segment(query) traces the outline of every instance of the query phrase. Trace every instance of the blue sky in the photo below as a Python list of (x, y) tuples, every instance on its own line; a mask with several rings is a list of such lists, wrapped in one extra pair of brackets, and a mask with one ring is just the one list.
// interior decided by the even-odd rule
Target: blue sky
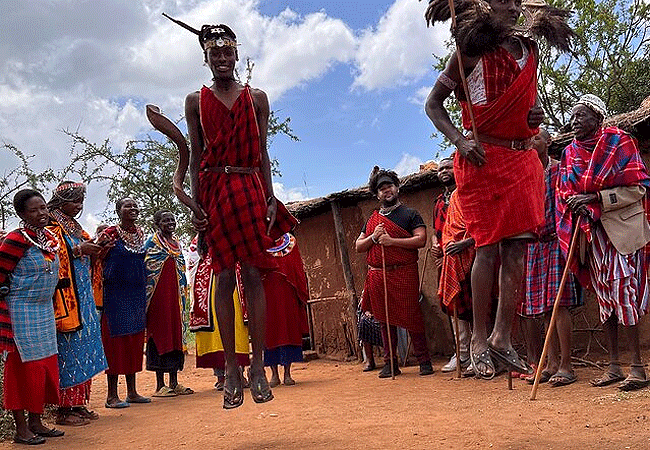
[[(341, 2), (337, 1), (188, 0), (51, 0), (47, 2), (4, 0), (0, 3), (0, 27), (4, 30), (0, 50), (0, 139), (34, 155), (37, 168), (60, 166), (71, 146), (61, 129), (77, 129), (94, 143), (109, 138), (115, 150), (123, 149), (125, 142), (151, 131), (142, 106), (147, 103), (158, 104), (170, 118), (181, 118), (185, 94), (210, 82), (210, 71), (202, 65), (202, 56), (196, 37), (161, 17), (163, 11), (199, 28), (202, 23), (229, 23), (239, 36), (241, 64), (247, 56), (255, 62), (251, 84), (266, 91), (279, 117), (291, 117), (291, 126), (301, 142), (293, 142), (282, 136), (275, 139), (269, 153), (279, 159), (282, 177), (275, 180), (276, 193), (286, 201), (314, 197), (364, 184), (373, 164), (395, 169), (403, 175), (416, 170), (420, 162), (436, 158), (440, 148), (430, 137), (433, 127), (423, 112), (423, 100), (438, 74), (431, 67), (435, 60), (432, 54), (443, 56), (448, 32), (447, 24), (426, 30), (423, 15), (427, 1), (410, 0)], [(91, 227), (98, 212), (103, 210), (101, 186), (91, 186), (83, 220)], [(4, 156), (0, 161), (0, 171), (10, 167), (14, 162)]]

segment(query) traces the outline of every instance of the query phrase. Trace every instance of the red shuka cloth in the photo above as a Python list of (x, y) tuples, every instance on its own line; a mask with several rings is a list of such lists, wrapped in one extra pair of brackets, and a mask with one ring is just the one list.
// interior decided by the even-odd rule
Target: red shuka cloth
[(25, 410), (32, 413), (43, 414), (45, 404), (57, 405), (59, 401), (59, 381), (58, 358), (56, 354), (39, 360), (22, 362), (18, 352), (14, 351), (8, 354), (4, 369), (4, 410)]
[[(418, 302), (419, 296), (418, 251), (391, 246), (384, 247), (385, 257), (388, 300), (388, 324), (399, 326), (413, 332), (424, 332), (424, 324), (421, 310)], [(382, 265), (382, 245), (373, 245), (367, 253), (367, 263), (369, 267), (363, 293), (362, 304), (362, 310), (371, 312), (379, 322), (386, 323), (385, 302), (385, 296)], [(383, 223), (388, 234), (394, 238), (407, 238), (413, 235), (400, 227), (389, 219), (374, 211), (367, 224), (365, 234), (370, 236), (378, 224)]]
[(63, 389), (59, 389), (59, 401), (58, 406), (63, 407), (73, 407), (84, 406), (89, 402), (92, 379), (88, 380), (75, 386)]
[[(449, 314), (453, 313), (454, 309), (458, 304), (458, 313), (461, 314), (466, 311), (470, 311), (472, 307), (471, 290), (471, 272), (476, 251), (473, 246), (455, 255), (444, 255), (441, 270), (438, 292), (443, 310)], [(451, 195), (445, 224), (443, 228), (442, 241), (441, 243), (443, 250), (449, 242), (457, 242), (469, 238), (456, 190)]]
[[(457, 189), (469, 233), (475, 239), (477, 247), (493, 244), (503, 239), (534, 230), (544, 222), (544, 186), (543, 169), (535, 150), (514, 150), (490, 144), (480, 143), (485, 151), (486, 163), (480, 167), (474, 166), (457, 153), (454, 162), (454, 172), (457, 184)], [(529, 128), (527, 121), (528, 113), (536, 101), (537, 89), (536, 74), (537, 63), (534, 49), (529, 44), (529, 58), (521, 70), (514, 57), (502, 47), (482, 57), (483, 70), (486, 88), (487, 105), (473, 105), (479, 139), (482, 135), (509, 140), (521, 140), (533, 137), (539, 130)], [(471, 131), (467, 102), (461, 101), (464, 128)]]
[(104, 373), (111, 375), (124, 375), (133, 374), (142, 371), (143, 359), (143, 351), (145, 334), (144, 330), (136, 334), (113, 337), (110, 334), (106, 314), (102, 314), (101, 327), (102, 341), (108, 365), (108, 369)]
[(267, 304), (266, 349), (272, 349), (287, 345), (302, 346), (302, 335), (309, 332), (307, 320), (306, 307), (309, 296), (307, 284), (307, 279), (298, 247), (296, 244), (287, 255), (274, 257), (279, 268), (266, 274), (263, 281)]
[(248, 84), (242, 91), (230, 110), (218, 99), (210, 89), (204, 86), (200, 94), (200, 117), (205, 148), (202, 152), (199, 173), (199, 202), (208, 215), (209, 227), (206, 233), (206, 239), (215, 272), (219, 273), (224, 269), (234, 267), (236, 262), (243, 262), (262, 269), (271, 269), (275, 267), (275, 261), (266, 251), (280, 236), (294, 227), (297, 221), (280, 202), (272, 236), (267, 235), (266, 213), (267, 209), (267, 195), (260, 171), (250, 174), (213, 172), (205, 169), (229, 166), (253, 168), (261, 168), (260, 135), (253, 101)]
[(182, 320), (180, 311), (178, 293), (179, 291), (175, 258), (170, 257), (164, 262), (162, 271), (147, 311), (147, 338), (153, 340), (160, 356), (175, 350), (183, 351)]

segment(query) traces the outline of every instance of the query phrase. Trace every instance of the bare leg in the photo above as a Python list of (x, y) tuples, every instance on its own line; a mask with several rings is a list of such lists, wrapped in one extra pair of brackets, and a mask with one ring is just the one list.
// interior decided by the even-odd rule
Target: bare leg
[(364, 341), (363, 344), (364, 353), (366, 357), (366, 366), (364, 367), (364, 371), (368, 371), (373, 370), (376, 366), (373, 351), (372, 344), (369, 343)]
[(560, 354), (561, 356), (558, 370), (563, 373), (573, 374), (573, 370), (571, 361), (571, 357), (572, 343), (571, 345), (572, 324), (571, 315), (567, 307), (558, 307), (556, 319), (556, 329), (559, 340)]
[(270, 368), (271, 368), (272, 376), (269, 383), (271, 387), (275, 387), (281, 384), (280, 378), (279, 375), (278, 365), (271, 365)]
[(289, 365), (282, 366), (284, 367), (284, 373), (283, 384), (288, 386), (290, 385), (294, 385), (296, 384), (295, 380), (292, 379), (290, 370), (291, 368), (291, 363), (287, 364)]
[(136, 373), (130, 374), (125, 375), (126, 382), (127, 388), (127, 396), (126, 400), (131, 403), (148, 403), (151, 401), (149, 398), (141, 396), (137, 391), (136, 386)]
[(607, 340), (610, 360), (608, 369), (599, 377), (591, 381), (592, 386), (606, 386), (624, 378), (621, 369), (619, 357), (618, 340), (618, 319), (613, 313), (603, 324), (604, 333)]
[(169, 386), (171, 389), (175, 389), (178, 384), (177, 372), (175, 371), (171, 372), (169, 372)]
[(245, 288), (249, 322), (249, 332), (251, 336), (252, 352), (250, 371), (250, 388), (254, 401), (259, 403), (271, 400), (273, 396), (267, 381), (264, 369), (263, 354), (266, 338), (266, 300), (259, 270), (254, 267), (243, 264), (241, 269), (243, 283)]
[[(473, 300), (473, 331), (471, 341), (471, 353), (478, 355), (487, 350), (487, 330), (494, 279), (494, 272), (498, 254), (498, 248), (496, 244), (476, 248), (476, 255), (471, 274), (471, 280)], [(484, 364), (477, 364), (476, 368), (479, 373), (485, 376), (490, 376), (494, 373), (493, 368), (488, 367)]]
[(642, 362), (640, 348), (639, 340), (638, 325), (625, 327), (628, 341), (629, 348), (632, 354), (632, 363), (630, 372), (632, 376), (645, 380), (646, 376), (645, 370)]
[(16, 437), (25, 440), (27, 440), (32, 438), (36, 435), (29, 429), (25, 415), (25, 410), (12, 410), (13, 415), (16, 429)]
[(511, 335), (517, 300), (521, 294), (523, 286), (524, 257), (526, 249), (526, 240), (513, 239), (502, 241), (499, 246), (499, 251), (501, 259), (501, 267), (499, 273), (499, 299), (494, 328), (489, 338), (490, 345), (498, 349), (511, 349)]
[(231, 268), (222, 271), (219, 275), (217, 285), (216, 311), (219, 331), (224, 350), (225, 360), (226, 391), (232, 394), (242, 394), (242, 389), (241, 379), (239, 375), (239, 366), (237, 362), (235, 351), (235, 337), (233, 293), (235, 288), (235, 269)]
[(550, 316), (546, 316), (545, 321), (547, 333), (551, 332), (546, 362), (544, 367), (544, 371), (551, 374), (555, 374), (558, 370), (559, 365), (558, 338), (558, 334), (557, 327), (549, 331)]
[(118, 393), (118, 375), (107, 374), (107, 398), (106, 403), (110, 405), (121, 402)]
[(540, 321), (531, 317), (522, 317), (521, 319), (522, 327), (526, 341), (527, 357), (529, 362), (533, 362), (536, 364), (539, 359), (542, 350)]
[(46, 433), (51, 430), (43, 425), (42, 421), (42, 416), (40, 413), (36, 413), (28, 412), (28, 426), (29, 430), (36, 434), (37, 433)]
[(156, 383), (157, 381), (156, 391), (158, 391), (163, 387), (165, 386), (164, 379), (164, 372), (162, 371), (156, 371)]

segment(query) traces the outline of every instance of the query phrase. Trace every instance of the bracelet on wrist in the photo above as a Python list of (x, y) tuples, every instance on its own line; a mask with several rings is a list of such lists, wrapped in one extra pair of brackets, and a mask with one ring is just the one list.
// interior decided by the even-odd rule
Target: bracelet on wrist
[(274, 197), (276, 196), (273, 195), (269, 196), (266, 200), (266, 204), (268, 205), (276, 198)]
[(371, 241), (375, 244), (379, 244), (379, 242), (375, 239), (374, 235), (369, 236), (371, 237)]

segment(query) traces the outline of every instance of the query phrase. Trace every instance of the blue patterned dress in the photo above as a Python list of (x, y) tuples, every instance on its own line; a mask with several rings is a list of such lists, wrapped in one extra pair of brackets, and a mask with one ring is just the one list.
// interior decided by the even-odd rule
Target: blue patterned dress
[[(82, 328), (78, 331), (62, 333), (57, 332), (57, 338), (59, 358), (60, 385), (61, 389), (69, 388), (88, 381), (107, 368), (107, 364), (102, 344), (100, 324), (96, 310), (91, 278), (91, 262), (89, 256), (83, 256), (79, 258), (73, 258), (72, 262), (78, 305), (81, 317)], [(70, 249), (84, 240), (80, 237), (65, 234), (66, 244)]]

